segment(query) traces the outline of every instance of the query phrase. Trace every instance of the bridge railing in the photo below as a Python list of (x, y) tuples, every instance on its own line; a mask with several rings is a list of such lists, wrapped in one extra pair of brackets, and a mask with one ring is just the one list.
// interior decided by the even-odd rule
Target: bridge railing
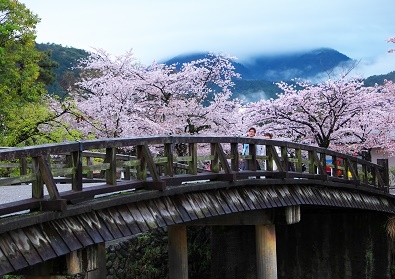
[[(321, 148), (289, 142), (264, 139), (242, 137), (160, 136), (156, 137), (121, 138), (41, 145), (21, 148), (0, 149), (0, 176), (8, 176), (0, 179), (0, 191), (6, 191), (6, 185), (31, 184), (31, 198), (0, 204), (0, 216), (23, 211), (56, 210), (65, 210), (69, 204), (76, 203), (94, 198), (95, 196), (127, 190), (164, 190), (169, 187), (192, 181), (205, 180), (234, 181), (240, 179), (254, 178), (265, 179), (312, 179), (333, 182), (339, 187), (354, 187), (363, 190), (377, 191), (387, 193), (389, 188), (388, 175), (388, 166), (379, 165), (348, 155)], [(57, 183), (70, 183), (70, 190), (59, 192)], [(241, 155), (242, 144), (249, 144), (250, 155)], [(247, 167), (240, 169), (241, 161)], [(93, 186), (87, 186), (93, 182), (99, 182)], [(48, 194), (44, 197), (44, 188)]]

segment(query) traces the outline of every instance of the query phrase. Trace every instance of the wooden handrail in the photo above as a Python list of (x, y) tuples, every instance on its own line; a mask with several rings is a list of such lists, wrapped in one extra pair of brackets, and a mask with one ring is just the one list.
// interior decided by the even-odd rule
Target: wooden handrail
[[(35, 206), (29, 210), (64, 210), (68, 204), (92, 198), (99, 193), (108, 193), (127, 189), (165, 190), (167, 186), (200, 179), (215, 180), (230, 180), (244, 179), (251, 176), (282, 179), (287, 178), (316, 179), (322, 181), (330, 181), (349, 186), (352, 185), (361, 189), (374, 189), (383, 193), (388, 193), (388, 166), (376, 164), (345, 154), (322, 148), (284, 141), (243, 137), (167, 136), (120, 138), (72, 142), (15, 148), (0, 149), (0, 170), (11, 170), (10, 177), (0, 179), (0, 186), (22, 183), (32, 183), (32, 195), (28, 203)], [(1, 205), (0, 215), (26, 210), (26, 201), (20, 201)], [(56, 184), (58, 174), (64, 176), (60, 179), (71, 183), (72, 193), (64, 194), (58, 192)], [(246, 143), (250, 145), (252, 154), (240, 156), (241, 146)], [(90, 191), (84, 184), (99, 181), (103, 183), (104, 187), (96, 187)], [(250, 167), (249, 171), (239, 170), (239, 159), (244, 159)], [(255, 160), (266, 162), (267, 169), (256, 170)], [(185, 145), (186, 154), (175, 154), (176, 146)], [(210, 170), (202, 171), (204, 167), (202, 162), (210, 161)], [(257, 154), (258, 146), (266, 150), (265, 154)], [(44, 184), (48, 191), (49, 199), (43, 196)], [(31, 199), (40, 201), (40, 203), (31, 203)], [(124, 176), (122, 180), (119, 176), (120, 171)], [(287, 155), (291, 153), (295, 155), (291, 158)], [(94, 171), (99, 178), (94, 178)], [(331, 174), (326, 172), (329, 167)], [(293, 164), (292, 171), (289, 165)]]

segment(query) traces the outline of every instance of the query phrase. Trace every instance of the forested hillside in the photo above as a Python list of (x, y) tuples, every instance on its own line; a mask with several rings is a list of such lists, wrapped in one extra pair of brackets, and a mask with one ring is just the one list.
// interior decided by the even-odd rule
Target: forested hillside
[(365, 85), (368, 86), (374, 86), (374, 84), (383, 84), (384, 80), (388, 80), (395, 81), (395, 71), (393, 71), (389, 73), (384, 75), (376, 75), (368, 77), (365, 81)]
[[(279, 93), (279, 89), (275, 83), (279, 81), (289, 81), (293, 78), (303, 78), (308, 79), (326, 71), (330, 71), (336, 67), (352, 62), (352, 59), (332, 49), (323, 48), (307, 52), (273, 56), (258, 56), (249, 60), (249, 62), (233, 62), (236, 72), (241, 74), (242, 78), (234, 80), (235, 84), (233, 91), (233, 98), (239, 98), (248, 101), (256, 101), (262, 99), (276, 98), (276, 93)], [(79, 59), (86, 58), (89, 54), (87, 51), (65, 46), (53, 44), (36, 44), (37, 49), (41, 51), (50, 51), (52, 59), (58, 63), (58, 67), (54, 69), (56, 76), (56, 81), (47, 87), (49, 93), (58, 95), (62, 97), (67, 94), (67, 88), (76, 81), (79, 75), (77, 70), (72, 68), (77, 64)], [(206, 57), (207, 53), (194, 53), (196, 54), (183, 55), (177, 56), (169, 60), (160, 62), (167, 64), (177, 63), (181, 64)], [(366, 85), (370, 86), (376, 83), (382, 84), (384, 79), (395, 80), (395, 71), (385, 75), (372, 76), (366, 79)]]
[(56, 75), (56, 81), (51, 85), (47, 86), (47, 89), (50, 94), (55, 94), (61, 97), (65, 96), (67, 93), (67, 88), (75, 81), (78, 76), (78, 70), (72, 68), (78, 63), (78, 59), (85, 58), (90, 54), (86, 51), (81, 49), (77, 49), (72, 47), (65, 47), (61, 45), (55, 44), (51, 44), (36, 44), (36, 48), (41, 51), (47, 52), (49, 51), (52, 59), (58, 63), (58, 67), (52, 68)]

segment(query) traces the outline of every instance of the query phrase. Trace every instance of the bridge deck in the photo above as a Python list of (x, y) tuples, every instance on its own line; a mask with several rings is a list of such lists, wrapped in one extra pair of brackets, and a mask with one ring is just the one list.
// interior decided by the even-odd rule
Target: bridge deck
[[(2, 198), (8, 196), (8, 200), (0, 205), (0, 275), (53, 258), (90, 245), (140, 233), (154, 228), (209, 219), (230, 214), (295, 206), (322, 206), (330, 208), (348, 208), (395, 213), (394, 199), (389, 193), (387, 168), (350, 156), (319, 148), (287, 142), (250, 138), (214, 137), (152, 137), (148, 138), (113, 139), (0, 150), (0, 169), (10, 170), (10, 177), (0, 180), (0, 189)], [(243, 157), (239, 154), (240, 144), (249, 144), (252, 153)], [(239, 162), (242, 158), (248, 166), (248, 171), (239, 171)], [(264, 170), (256, 170), (256, 160), (266, 163)], [(264, 146), (266, 154), (256, 154), (256, 145)], [(133, 150), (134, 156), (117, 154), (120, 150)], [(210, 171), (202, 168), (205, 161), (210, 161)], [(182, 156), (176, 153), (176, 149), (183, 149), (187, 152)], [(11, 194), (11, 189), (16, 189), (22, 194)], [(294, 158), (287, 156), (291, 152), (296, 154)], [(281, 154), (277, 154), (275, 146), (281, 150)]]

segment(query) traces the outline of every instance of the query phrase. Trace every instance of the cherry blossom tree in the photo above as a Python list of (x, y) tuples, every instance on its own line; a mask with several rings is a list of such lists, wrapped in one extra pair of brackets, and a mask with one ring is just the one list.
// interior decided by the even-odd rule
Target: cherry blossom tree
[(83, 72), (83, 79), (77, 83), (78, 88), (70, 93), (80, 114), (74, 121), (76, 126), (87, 135), (90, 134), (96, 137), (123, 137), (143, 135), (176, 134), (215, 134), (228, 132), (234, 130), (238, 123), (237, 113), (241, 105), (239, 101), (230, 99), (233, 85), (232, 79), (238, 77), (231, 62), (232, 58), (221, 55), (210, 55), (206, 58), (179, 65), (174, 64), (170, 66), (154, 62), (147, 67), (139, 63), (134, 57), (132, 51), (114, 58), (102, 50), (98, 50), (87, 59), (81, 62), (79, 67)]
[(254, 104), (249, 104), (249, 108), (246, 112), (250, 117), (251, 124), (263, 125), (265, 129), (273, 131), (278, 136), (290, 140), (311, 144), (344, 152), (358, 152), (375, 147), (381, 147), (392, 152), (395, 151), (394, 141), (395, 119), (391, 108), (395, 103), (395, 96), (392, 84), (388, 83), (383, 86), (367, 87), (363, 86), (363, 80), (359, 78), (346, 79), (346, 75), (336, 80), (330, 80), (317, 84), (311, 84), (305, 81), (297, 81), (294, 85), (283, 82), (278, 83), (279, 88), (283, 91), (277, 98), (259, 102)]
[[(395, 43), (395, 37), (390, 37), (387, 41), (387, 42), (394, 43)], [(395, 52), (395, 49), (392, 49), (388, 50), (389, 53), (391, 53)]]

